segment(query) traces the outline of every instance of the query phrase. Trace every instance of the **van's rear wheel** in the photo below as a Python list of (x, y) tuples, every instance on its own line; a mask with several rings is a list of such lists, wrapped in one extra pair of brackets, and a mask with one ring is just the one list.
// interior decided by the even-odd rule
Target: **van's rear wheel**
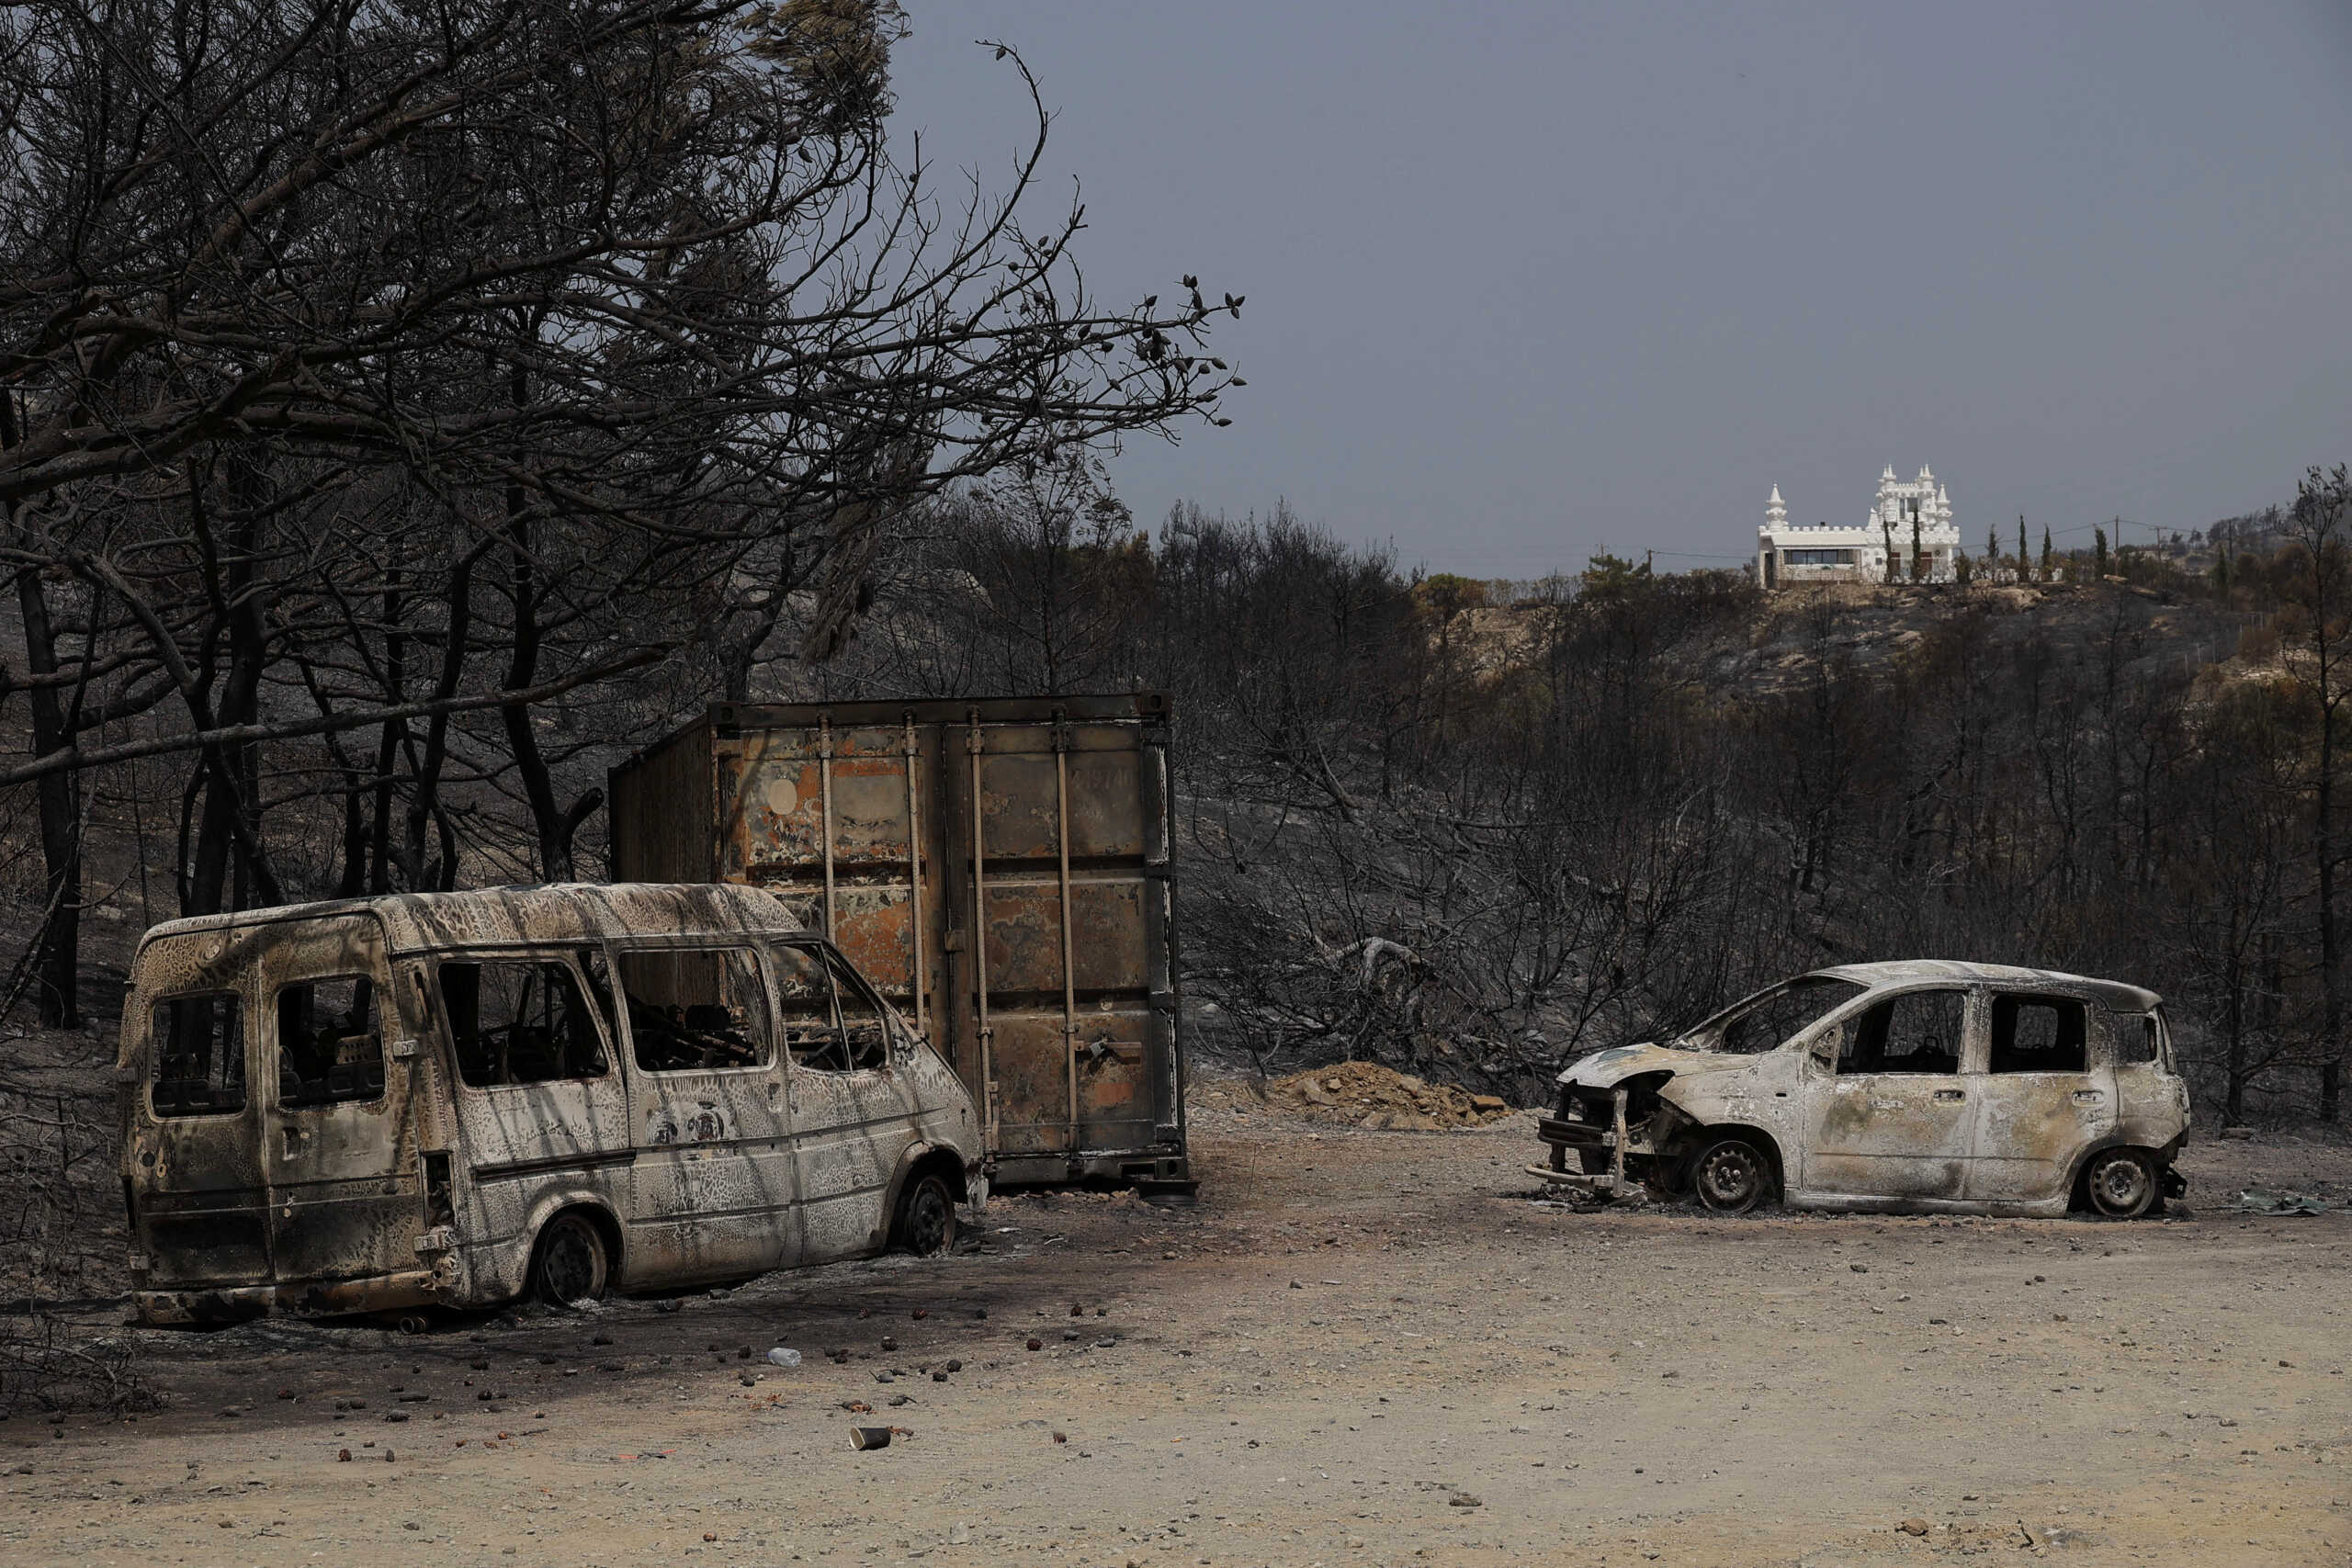
[(1772, 1187), (1770, 1167), (1763, 1152), (1745, 1137), (1724, 1136), (1707, 1143), (1691, 1161), (1688, 1174), (1692, 1193), (1705, 1209), (1721, 1213), (1735, 1214), (1751, 1212), (1767, 1199)]
[(925, 1173), (914, 1179), (901, 1197), (894, 1227), (893, 1243), (899, 1249), (919, 1255), (930, 1255), (951, 1249), (957, 1234), (954, 1197), (944, 1179), (935, 1173)]
[(2095, 1155), (2085, 1174), (2086, 1192), (2094, 1210), (2104, 1217), (2133, 1220), (2146, 1214), (2156, 1203), (2159, 1189), (2154, 1164), (2145, 1152), (2135, 1148), (2113, 1148)]
[(526, 1291), (528, 1295), (548, 1305), (560, 1306), (579, 1302), (602, 1300), (609, 1280), (609, 1262), (604, 1237), (594, 1221), (579, 1212), (568, 1212), (558, 1215), (542, 1231), (535, 1253)]

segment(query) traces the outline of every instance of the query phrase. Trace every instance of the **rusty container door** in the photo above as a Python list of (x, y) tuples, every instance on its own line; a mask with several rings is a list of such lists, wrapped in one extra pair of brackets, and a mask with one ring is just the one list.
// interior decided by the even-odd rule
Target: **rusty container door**
[(961, 755), (950, 779), (954, 925), (947, 958), (955, 972), (955, 1032), (977, 1044), (993, 1149), (1016, 1171), (1050, 1169), (1050, 1157), (1081, 1165), (1090, 1151), (1149, 1148), (1172, 1111), (1152, 1069), (1172, 1057), (1172, 1011), (1166, 960), (1168, 895), (1159, 748), (1140, 746), (1134, 724), (1088, 722), (1061, 710), (1040, 722), (995, 722), (977, 708), (951, 729)]
[(1119, 697), (724, 706), (614, 773), (615, 869), (625, 876), (741, 881), (808, 900), (822, 928), (868, 980), (952, 1063), (982, 1108), (1001, 1183), (1110, 1178), (1186, 1188), (1169, 818), (1166, 700), (1151, 694)]

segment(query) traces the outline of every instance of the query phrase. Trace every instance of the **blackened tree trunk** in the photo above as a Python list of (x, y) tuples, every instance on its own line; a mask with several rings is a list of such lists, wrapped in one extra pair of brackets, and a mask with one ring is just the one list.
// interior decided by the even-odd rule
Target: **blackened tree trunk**
[[(502, 724), (533, 821), (541, 877), (551, 884), (575, 880), (572, 842), (580, 826), (603, 800), (601, 789), (591, 789), (567, 808), (557, 804), (552, 771), (538, 742), (533, 705), (516, 701), (501, 707)], [(526, 691), (537, 682), (544, 636), (540, 616), (541, 601), (527, 494), (519, 484), (508, 487), (505, 539), (509, 563), (508, 595), (512, 609), (512, 647), (503, 689), (512, 692)], [(526, 396), (522, 371), (515, 371), (514, 395), (519, 407)]]
[[(265, 599), (255, 556), (256, 528), (252, 466), (240, 457), (231, 464), (239, 483), (240, 513), (225, 532), (216, 533), (204, 511), (202, 479), (191, 482), (191, 520), (203, 554), (203, 577), (213, 614), (212, 646), (226, 642), (226, 668), (212, 695), (215, 670), (209, 655), (206, 672), (183, 692), (198, 729), (251, 724), (259, 717), (259, 689), (269, 654)], [(215, 742), (201, 748), (198, 768), (201, 801), (196, 816), (194, 850), (183, 871), (182, 913), (193, 915), (277, 904), (283, 899), (264, 848), (259, 810), (257, 744), (228, 745)]]
[[(82, 790), (78, 771), (62, 770), (41, 776), (35, 786), (46, 877), (46, 902), (34, 965), (34, 986), (40, 1021), (50, 1028), (78, 1026), (79, 917), (82, 896)], [(70, 741), (69, 723), (58, 683), (59, 663), (47, 596), (38, 570), (25, 569), (17, 573), (17, 593), (26, 645), (28, 671), (34, 679), (30, 695), (35, 755), (43, 755), (63, 749)]]
[[(390, 891), (391, 810), (394, 792), (393, 772), (407, 744), (409, 733), (406, 720), (389, 720), (381, 728), (377, 750), (371, 818), (368, 829), (369, 860), (367, 886), (370, 893), (381, 894)], [(397, 569), (390, 576), (381, 598), (385, 628), (385, 699), (389, 706), (404, 702), (406, 637), (401, 625), (405, 607)]]

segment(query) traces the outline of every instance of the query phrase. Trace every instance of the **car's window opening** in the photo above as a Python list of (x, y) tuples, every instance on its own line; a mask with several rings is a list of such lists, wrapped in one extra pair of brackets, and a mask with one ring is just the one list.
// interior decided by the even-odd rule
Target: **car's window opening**
[(747, 948), (672, 949), (623, 950), (618, 955), (620, 994), (627, 1011), (636, 1066), (650, 1073), (767, 1066), (772, 1059), (767, 1003), (755, 955)]
[(1867, 988), (1854, 982), (1827, 976), (1801, 976), (1733, 1005), (1690, 1032), (1680, 1043), (1692, 1049), (1743, 1055), (1770, 1052), (1839, 1006), (1862, 993)]
[(379, 1100), (384, 1091), (384, 1055), (372, 979), (363, 975), (341, 975), (310, 979), (279, 988), (275, 1003), (279, 1104), (303, 1108)]
[(2115, 1019), (2116, 1058), (2119, 1065), (2134, 1066), (2154, 1064), (2159, 1060), (2160, 1052), (2157, 1020), (2152, 1015), (2143, 1014)]
[(1960, 1072), (1964, 1041), (1966, 998), (1962, 990), (1938, 990), (1908, 993), (1886, 998), (1845, 1022), (1837, 1068), (1840, 1075), (1883, 1073), (1954, 1075)]
[(460, 1077), (469, 1088), (497, 1087), (603, 1077), (607, 1069), (594, 1014), (569, 964), (542, 960), (492, 961), (440, 964), (439, 986)]
[(2003, 995), (1993, 999), (1990, 1073), (2080, 1073), (2086, 1070), (2086, 1004), (2069, 998)]
[(151, 1056), (154, 1063), (150, 1099), (156, 1117), (164, 1118), (236, 1113), (245, 1106), (244, 1050), (239, 994), (221, 991), (173, 997), (155, 1003), (151, 1018)]

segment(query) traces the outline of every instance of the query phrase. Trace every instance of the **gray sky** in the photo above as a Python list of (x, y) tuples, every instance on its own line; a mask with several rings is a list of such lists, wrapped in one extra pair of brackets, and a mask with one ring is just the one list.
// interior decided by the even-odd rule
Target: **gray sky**
[(1743, 553), (1776, 481), (1796, 521), (1860, 522), (1885, 463), (1907, 478), (1932, 463), (1971, 542), (1991, 524), (2082, 530), (2111, 515), (2182, 529), (2290, 496), (2305, 466), (2352, 458), (2352, 14), (2343, 0), (1935, 5), (1413, 4), (1366, 0), (907, 1), (916, 32), (897, 57), (899, 117), (944, 163), (1001, 175), (1020, 132), (1019, 83), (971, 39), (999, 37), (1024, 51), (1057, 110), (1051, 198), (1081, 182), (1091, 224), (1080, 259), (1105, 299), (1130, 301), (1191, 273), (1249, 301), (1216, 345), (1251, 383), (1230, 401), (1233, 427), (1129, 445), (1114, 475), (1144, 523), (1182, 497), (1239, 514), (1280, 499), (1348, 539), (1394, 541), (1405, 560), (1480, 576), (1536, 577), (1598, 550)]

